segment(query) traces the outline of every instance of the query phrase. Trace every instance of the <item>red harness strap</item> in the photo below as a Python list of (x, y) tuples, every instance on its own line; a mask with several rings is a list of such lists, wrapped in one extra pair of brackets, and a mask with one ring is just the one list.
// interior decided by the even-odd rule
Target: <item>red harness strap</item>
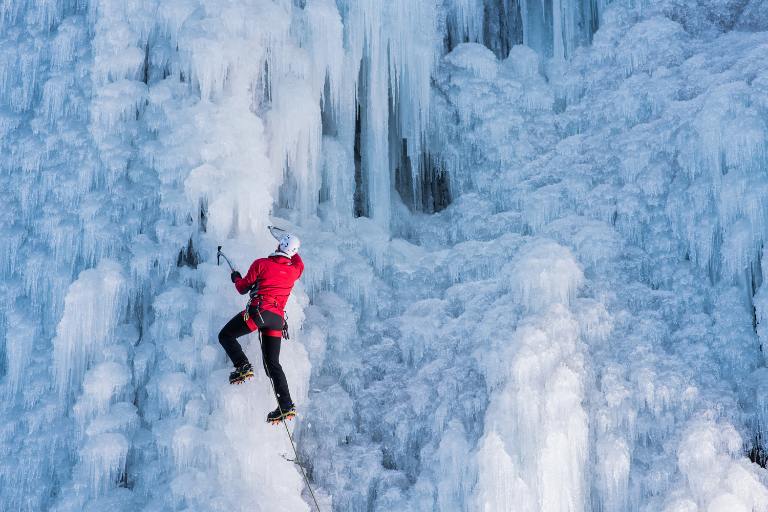
[(243, 317), (246, 323), (246, 324), (252, 332), (258, 329), (258, 326), (250, 315), (248, 315), (246, 311), (243, 311)]
[[(251, 332), (258, 330), (258, 326), (251, 316), (247, 314), (247, 310), (242, 312), (243, 318)], [(268, 336), (280, 338), (282, 337), (282, 330), (263, 329), (262, 332), (264, 336)]]

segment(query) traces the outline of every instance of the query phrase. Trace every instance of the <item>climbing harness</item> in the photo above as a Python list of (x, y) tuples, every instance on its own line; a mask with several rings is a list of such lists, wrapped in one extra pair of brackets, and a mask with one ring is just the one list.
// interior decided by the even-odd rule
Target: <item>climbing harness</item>
[[(299, 459), (299, 456), (291, 433), (288, 428), (287, 423), (283, 420), (282, 422), (284, 426), (292, 448), (294, 453), (295, 457), (291, 462), (295, 463), (300, 468), (302, 476), (311, 496), (317, 511), (317, 512), (321, 512), (316, 497), (310, 484), (305, 470)], [(279, 399), (275, 386), (266, 363), (262, 357), (262, 362), (266, 373), (270, 381), (273, 392), (278, 403), (278, 408), (282, 417), (283, 414), (282, 407), (280, 406)], [(259, 331), (259, 339), (263, 354), (263, 340), (261, 335), (261, 331)]]
[[(246, 304), (243, 313), (243, 320), (250, 326), (249, 320), (251, 316), (250, 311), (251, 307), (253, 307), (258, 315), (261, 325), (265, 323), (261, 313), (264, 304), (265, 296), (261, 295), (257, 293), (258, 287), (258, 281), (251, 288), (249, 292), (249, 299)], [(283, 325), (281, 331), (282, 338), (286, 340), (290, 340), (288, 328), (288, 317), (287, 313), (283, 312)], [(276, 300), (272, 298), (272, 305), (277, 308), (281, 307)]]
[(288, 323), (287, 321), (288, 317), (287, 313), (284, 313), (283, 325), (282, 332), (282, 337), (286, 340), (290, 340), (290, 338), (288, 328)]
[[(251, 307), (255, 310), (262, 325), (263, 326), (265, 322), (260, 312), (264, 309), (264, 301), (265, 297), (257, 293), (258, 287), (258, 281), (251, 288), (249, 294), (249, 298), (245, 306), (243, 313), (243, 319), (247, 324), (251, 315), (250, 312)], [(287, 324), (287, 314), (284, 314), (283, 330), (285, 331)], [(273, 297), (271, 305), (277, 308), (280, 307), (277, 301)]]

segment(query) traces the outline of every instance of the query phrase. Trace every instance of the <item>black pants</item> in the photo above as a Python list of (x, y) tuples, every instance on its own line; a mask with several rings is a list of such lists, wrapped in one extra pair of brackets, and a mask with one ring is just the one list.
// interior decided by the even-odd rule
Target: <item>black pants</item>
[[(261, 341), (262, 356), (266, 375), (273, 380), (280, 408), (286, 408), (293, 404), (290, 395), (287, 380), (279, 361), (281, 338), (274, 336), (265, 336), (262, 332)], [(235, 367), (250, 362), (236, 339), (252, 332), (243, 318), (242, 312), (235, 316), (223, 327), (218, 336), (219, 341)], [(256, 314), (252, 317), (260, 329), (281, 330), (283, 325), (283, 318), (276, 314), (268, 311), (262, 311), (260, 315)]]

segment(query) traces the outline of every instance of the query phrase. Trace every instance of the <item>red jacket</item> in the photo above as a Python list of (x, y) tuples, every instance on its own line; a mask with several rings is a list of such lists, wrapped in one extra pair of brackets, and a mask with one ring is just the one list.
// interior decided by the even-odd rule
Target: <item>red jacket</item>
[(291, 258), (280, 256), (271, 256), (255, 260), (244, 277), (235, 280), (235, 287), (241, 295), (247, 293), (253, 284), (257, 283), (257, 289), (255, 293), (261, 297), (261, 308), (283, 316), (285, 306), (294, 285), (304, 271), (304, 264), (298, 253)]

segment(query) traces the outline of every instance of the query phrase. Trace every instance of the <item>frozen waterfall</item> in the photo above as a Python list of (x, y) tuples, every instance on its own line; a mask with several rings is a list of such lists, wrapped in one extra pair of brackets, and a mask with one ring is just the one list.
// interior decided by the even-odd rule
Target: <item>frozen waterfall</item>
[[(764, 0), (142, 0), (5, 0), (0, 7), (0, 290), (0, 511), (313, 510), (285, 432), (262, 421), (275, 401), (265, 375), (234, 388), (216, 333), (244, 304), (215, 258), (220, 244), (241, 270), (274, 248), (266, 226), (276, 224), (299, 234), (307, 268), (288, 305), (291, 340), (283, 344), (282, 360), (300, 414), (291, 427), (322, 511), (707, 512), (768, 511), (768, 372), (766, 365), (768, 194), (768, 3)], [(258, 340), (250, 339), (244, 349), (258, 359)]]

